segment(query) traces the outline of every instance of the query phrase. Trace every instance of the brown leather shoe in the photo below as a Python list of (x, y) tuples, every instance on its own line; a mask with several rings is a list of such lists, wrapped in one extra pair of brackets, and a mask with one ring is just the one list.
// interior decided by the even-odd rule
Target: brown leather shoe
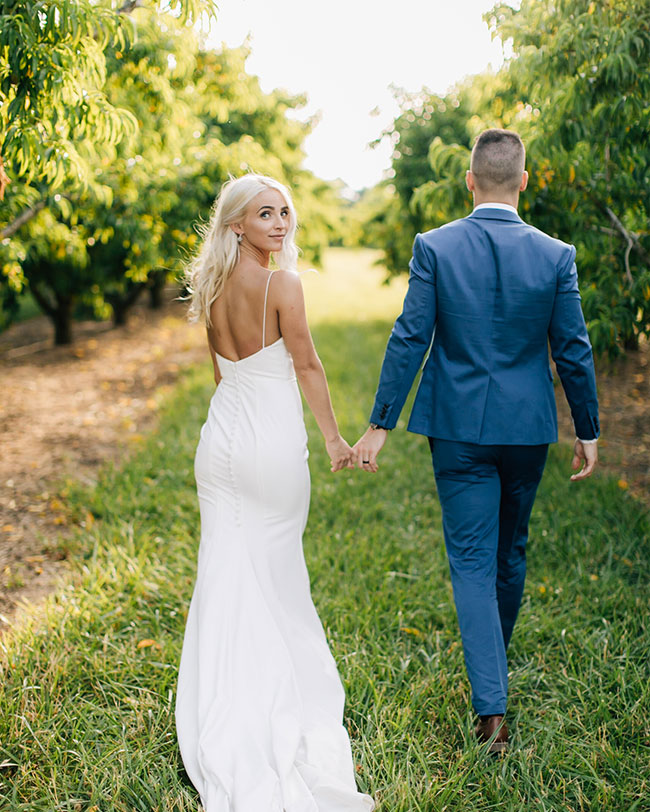
[(476, 734), (480, 742), (484, 743), (488, 743), (488, 752), (491, 754), (500, 754), (505, 752), (508, 742), (508, 730), (503, 715), (490, 715), (480, 717), (475, 729)]

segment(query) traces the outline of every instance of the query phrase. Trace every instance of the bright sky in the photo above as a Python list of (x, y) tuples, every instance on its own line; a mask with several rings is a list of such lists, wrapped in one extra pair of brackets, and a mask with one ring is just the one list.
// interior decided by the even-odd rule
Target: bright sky
[(390, 144), (384, 143), (374, 150), (368, 146), (394, 118), (398, 110), (390, 91), (391, 84), (416, 92), (424, 86), (440, 94), (464, 76), (482, 71), (490, 64), (497, 69), (504, 59), (500, 41), (493, 41), (482, 14), (494, 7), (496, 0), (326, 0), (316, 3), (309, 0), (222, 0), (218, 21), (213, 26), (208, 42), (215, 47), (222, 41), (231, 48), (241, 45), (250, 34), (252, 53), (247, 63), (247, 71), (258, 75), (264, 92), (283, 87), (293, 93), (306, 93), (310, 101), (299, 117), (319, 113), (320, 122), (305, 143), (307, 168), (324, 179), (342, 178), (353, 190), (376, 184), (390, 165)]

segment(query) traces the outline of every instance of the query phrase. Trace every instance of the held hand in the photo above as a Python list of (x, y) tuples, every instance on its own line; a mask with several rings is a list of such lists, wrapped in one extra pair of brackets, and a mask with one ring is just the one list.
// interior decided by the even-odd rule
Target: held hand
[(326, 442), (326, 448), (330, 457), (331, 465), (331, 471), (336, 472), (345, 468), (354, 468), (353, 453), (352, 449), (346, 441), (339, 435), (337, 437)]
[(369, 472), (376, 473), (378, 469), (377, 457), (385, 442), (388, 433), (387, 430), (378, 428), (376, 429), (368, 428), (364, 434), (355, 445), (353, 449), (354, 458), (358, 467)]
[(592, 474), (598, 459), (597, 443), (592, 443), (584, 444), (577, 439), (574, 446), (574, 454), (572, 462), (572, 466), (573, 470), (577, 470), (583, 461), (584, 463), (582, 468), (578, 473), (571, 475), (571, 481), (576, 481), (584, 479), (588, 477)]

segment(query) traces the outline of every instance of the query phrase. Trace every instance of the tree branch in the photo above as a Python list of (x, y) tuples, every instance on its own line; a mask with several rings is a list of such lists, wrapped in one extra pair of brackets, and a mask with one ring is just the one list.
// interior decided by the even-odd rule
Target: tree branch
[(49, 316), (52, 318), (56, 310), (41, 291), (34, 285), (30, 284), (29, 288), (32, 295), (41, 309)]
[(142, 0), (127, 0), (117, 11), (118, 14), (129, 14), (138, 7), (142, 6)]
[(3, 228), (0, 232), (0, 239), (4, 239), (12, 236), (19, 228), (30, 220), (44, 208), (47, 204), (47, 200), (42, 200), (23, 212), (11, 223)]
[(629, 259), (632, 249), (635, 249), (638, 254), (644, 262), (650, 264), (650, 255), (642, 245), (638, 234), (627, 229), (610, 207), (596, 200), (599, 209), (605, 213), (614, 227), (613, 229), (605, 226), (595, 226), (600, 231), (612, 235), (619, 235), (625, 240), (626, 246), (624, 257), (625, 274), (628, 283), (631, 287), (634, 282), (630, 267)]
[(626, 241), (627, 242), (632, 244), (639, 254), (646, 262), (650, 262), (650, 256), (643, 247), (640, 242), (639, 236), (635, 233), (627, 230), (617, 216), (608, 206), (603, 206), (604, 210), (617, 230)]
[(624, 256), (624, 260), (626, 275), (627, 280), (629, 285), (632, 286), (634, 281), (631, 272), (629, 264), (629, 259), (630, 253), (633, 247), (634, 247), (634, 243), (630, 240), (627, 245)]

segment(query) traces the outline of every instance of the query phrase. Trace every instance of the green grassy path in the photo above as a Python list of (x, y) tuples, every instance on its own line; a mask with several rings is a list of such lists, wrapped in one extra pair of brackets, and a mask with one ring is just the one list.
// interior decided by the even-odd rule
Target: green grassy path
[[(347, 719), (353, 738), (360, 786), (376, 795), (381, 812), (568, 810), (650, 810), (650, 705), (648, 608), (650, 559), (650, 518), (613, 482), (601, 476), (579, 486), (568, 483), (570, 453), (565, 447), (553, 450), (532, 518), (528, 584), (510, 653), (512, 750), (503, 761), (485, 760), (473, 742), (471, 714), (427, 445), (423, 439), (397, 430), (390, 437), (376, 477), (358, 472), (329, 473), (325, 451), (309, 414), (313, 503), (305, 543), (314, 597), (347, 688)], [(0, 681), (0, 810), (106, 812), (196, 810), (196, 796), (180, 769), (173, 724), (174, 690), (186, 611), (194, 576), (198, 521), (192, 470), (194, 448), (212, 389), (208, 366), (189, 371), (164, 407), (159, 428), (121, 468), (108, 469), (92, 494), (70, 485), (70, 509), (87, 524), (74, 544), (79, 563), (73, 580), (50, 601), (43, 615), (5, 638)], [(325, 311), (313, 333), (329, 376), (341, 428), (352, 442), (365, 425), (389, 324), (369, 320), (379, 314), (371, 308), (366, 321), (327, 322)]]

